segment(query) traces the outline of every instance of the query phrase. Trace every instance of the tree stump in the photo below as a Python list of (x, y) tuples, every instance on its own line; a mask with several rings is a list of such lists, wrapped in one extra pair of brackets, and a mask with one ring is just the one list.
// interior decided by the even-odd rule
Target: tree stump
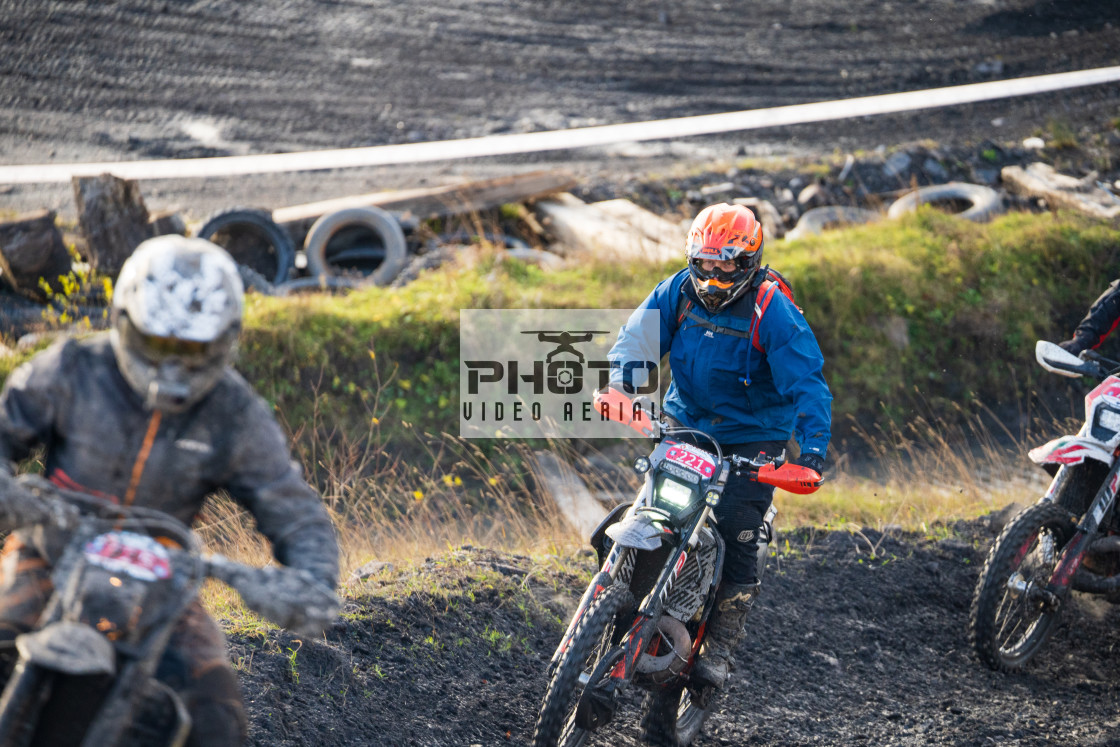
[(11, 221), (0, 223), (0, 279), (21, 295), (42, 302), (47, 300), (47, 294), (40, 284), (40, 280), (44, 280), (53, 293), (62, 287), (58, 277), (71, 273), (72, 259), (65, 246), (61, 233), (55, 223), (56, 214), (52, 211), (41, 210), (22, 215)]
[(115, 279), (122, 265), (139, 243), (150, 237), (149, 216), (136, 181), (120, 179), (110, 174), (104, 174), (94, 177), (73, 177), (72, 183), (79, 216), (79, 224), (87, 242), (88, 260), (94, 269)]

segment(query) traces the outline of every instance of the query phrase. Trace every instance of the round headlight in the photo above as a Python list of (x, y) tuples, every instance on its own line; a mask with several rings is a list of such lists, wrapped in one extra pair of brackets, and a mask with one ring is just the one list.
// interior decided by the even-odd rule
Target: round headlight
[(705, 495), (705, 500), (706, 504), (713, 507), (718, 504), (721, 496), (721, 492), (714, 490), (708, 490)]
[(643, 474), (649, 471), (651, 464), (648, 458), (644, 457), (640, 457), (634, 462), (633, 469), (638, 474)]

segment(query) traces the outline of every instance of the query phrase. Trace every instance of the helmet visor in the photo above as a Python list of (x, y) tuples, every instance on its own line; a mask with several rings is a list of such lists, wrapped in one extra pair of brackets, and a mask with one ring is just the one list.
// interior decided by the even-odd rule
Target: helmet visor
[(211, 359), (220, 346), (220, 341), (196, 341), (166, 336), (150, 335), (140, 332), (127, 318), (121, 330), (125, 347), (153, 363), (158, 363), (171, 358), (178, 359), (189, 365), (199, 365), (204, 364)]
[(742, 246), (732, 245), (727, 245), (720, 247), (706, 245), (702, 239), (694, 239), (689, 242), (686, 250), (688, 259), (723, 260), (734, 260), (746, 253)]

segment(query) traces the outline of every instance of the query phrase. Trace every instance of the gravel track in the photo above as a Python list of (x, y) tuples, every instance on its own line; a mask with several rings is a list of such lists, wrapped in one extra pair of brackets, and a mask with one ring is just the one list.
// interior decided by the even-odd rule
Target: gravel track
[[(375, 145), (636, 121), (801, 103), (1120, 64), (1120, 6), (1110, 0), (909, 0), (905, 2), (802, 0), (754, 2), (583, 0), (555, 3), (503, 0), (234, 2), (230, 0), (106, 0), (99, 2), (0, 0), (0, 163), (24, 163), (206, 156)], [(1120, 86), (1113, 85), (963, 107), (704, 138), (640, 149), (642, 158), (620, 156), (635, 149), (610, 148), (572, 153), (246, 178), (150, 183), (144, 191), (152, 208), (181, 209), (196, 217), (233, 203), (274, 207), (361, 191), (480, 177), (562, 162), (591, 179), (665, 168), (667, 164), (732, 157), (737, 153), (854, 150), (926, 138), (941, 141), (1020, 139), (1054, 120), (1098, 130), (1120, 112)], [(67, 187), (30, 185), (0, 192), (0, 208), (73, 210)]]

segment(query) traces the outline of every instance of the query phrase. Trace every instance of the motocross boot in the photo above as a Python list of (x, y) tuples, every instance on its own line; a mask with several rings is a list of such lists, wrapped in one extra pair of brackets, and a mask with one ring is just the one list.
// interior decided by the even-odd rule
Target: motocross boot
[(733, 663), (732, 653), (744, 636), (747, 616), (759, 591), (761, 583), (748, 584), (731, 584), (721, 587), (717, 595), (715, 606), (708, 624), (708, 630), (700, 657), (691, 672), (691, 680), (700, 686), (722, 687), (729, 675)]

